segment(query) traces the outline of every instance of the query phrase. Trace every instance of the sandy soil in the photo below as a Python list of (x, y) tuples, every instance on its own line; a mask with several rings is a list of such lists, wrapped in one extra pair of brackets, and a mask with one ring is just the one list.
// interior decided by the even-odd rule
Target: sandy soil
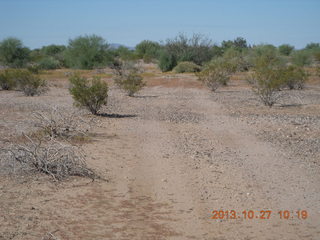
[[(51, 232), (60, 239), (140, 239), (206, 239), (214, 240), (235, 239), (239, 240), (258, 239), (320, 239), (320, 169), (319, 165), (320, 111), (320, 94), (318, 89), (308, 89), (303, 91), (302, 105), (287, 107), (280, 105), (271, 110), (261, 105), (246, 87), (231, 86), (214, 94), (205, 89), (155, 86), (146, 88), (134, 98), (129, 98), (116, 89), (111, 89), (107, 111), (110, 117), (98, 117), (99, 123), (90, 142), (83, 145), (90, 166), (108, 179), (95, 181), (74, 177), (59, 183), (52, 182), (49, 177), (40, 175), (30, 176), (1, 175), (0, 194), (0, 239), (12, 239), (16, 240), (41, 239), (46, 233)], [(0, 130), (3, 137), (32, 129), (32, 123), (28, 117), (28, 112), (39, 109), (47, 109), (49, 105), (59, 105), (72, 108), (72, 100), (65, 89), (53, 88), (46, 96), (27, 98), (16, 92), (0, 92)], [(213, 210), (236, 210), (240, 219), (211, 219)], [(260, 210), (272, 210), (271, 219), (259, 219)], [(252, 219), (243, 219), (243, 210), (253, 210), (256, 216)], [(297, 217), (297, 210), (308, 210), (308, 218), (304, 220)], [(281, 219), (277, 211), (290, 210), (290, 219)], [(295, 138), (301, 139), (296, 143)], [(291, 133), (293, 137), (286, 137)]]

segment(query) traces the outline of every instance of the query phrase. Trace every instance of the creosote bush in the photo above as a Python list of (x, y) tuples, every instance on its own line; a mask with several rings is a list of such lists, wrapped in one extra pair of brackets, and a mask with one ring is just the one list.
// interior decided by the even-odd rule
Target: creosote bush
[(122, 89), (126, 91), (128, 95), (128, 96), (132, 97), (133, 95), (139, 91), (146, 85), (141, 74), (142, 70), (140, 66), (133, 62), (125, 61), (120, 61), (118, 60), (112, 67), (114, 71), (115, 77), (114, 79), (116, 84)]
[(196, 73), (196, 75), (201, 82), (202, 82), (213, 91), (216, 91), (218, 87), (227, 85), (228, 81), (229, 81), (231, 76), (236, 70), (236, 66), (229, 62), (224, 60), (220, 58), (212, 61), (204, 67), (202, 71), (198, 73)]
[(174, 72), (179, 73), (184, 73), (199, 72), (201, 69), (202, 68), (198, 65), (192, 62), (184, 61), (186, 62), (182, 62), (178, 63), (178, 64), (173, 70)]
[(292, 65), (283, 69), (282, 75), (284, 84), (287, 87), (291, 90), (292, 89), (303, 89), (305, 82), (306, 81), (308, 76), (306, 72), (304, 71), (302, 67)]
[(71, 86), (69, 90), (75, 102), (75, 105), (79, 107), (84, 107), (88, 109), (92, 114), (97, 115), (99, 111), (102, 106), (107, 104), (108, 91), (108, 87), (107, 83), (103, 81), (98, 77), (94, 77), (90, 80), (84, 77), (82, 77), (78, 74), (75, 74), (69, 78)]
[(2, 90), (12, 90), (16, 88), (17, 84), (17, 82), (15, 78), (14, 77), (15, 70), (6, 69), (0, 73), (0, 86)]
[(276, 103), (280, 96), (280, 94), (279, 90), (283, 84), (282, 74), (282, 70), (281, 69), (266, 67), (259, 67), (255, 69), (253, 74), (252, 72), (251, 79), (248, 80), (251, 85), (252, 83), (252, 88), (254, 92), (261, 100), (265, 105), (271, 107)]
[(3, 90), (18, 90), (23, 91), (26, 96), (32, 96), (39, 95), (47, 90), (46, 85), (46, 81), (40, 78), (38, 75), (34, 74), (28, 70), (16, 69), (7, 69), (1, 74), (0, 75), (0, 85)]

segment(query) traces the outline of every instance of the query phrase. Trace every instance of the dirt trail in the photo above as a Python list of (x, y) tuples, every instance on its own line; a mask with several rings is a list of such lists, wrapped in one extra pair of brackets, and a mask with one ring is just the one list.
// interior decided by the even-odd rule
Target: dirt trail
[[(118, 135), (112, 140), (101, 140), (101, 144), (88, 145), (87, 150), (90, 155), (95, 153), (96, 165), (102, 164), (102, 159), (107, 159), (106, 166), (110, 168), (114, 196), (111, 201), (115, 204), (113, 219), (110, 219), (114, 239), (303, 239), (316, 239), (320, 234), (319, 223), (320, 193), (319, 177), (314, 171), (304, 167), (297, 159), (289, 159), (284, 152), (256, 139), (254, 135), (255, 130), (224, 114), (224, 109), (212, 100), (209, 92), (198, 90), (154, 88), (143, 93), (141, 98), (134, 99), (129, 106), (121, 106), (120, 111), (138, 115), (137, 117), (117, 119), (105, 124), (108, 130), (112, 123), (112, 132)], [(212, 210), (236, 210), (239, 214), (244, 210), (253, 210), (256, 214), (261, 210), (272, 210), (272, 218), (265, 220), (258, 219), (216, 220), (210, 219)], [(298, 211), (306, 208), (311, 216), (306, 220), (297, 219), (281, 220), (277, 211), (282, 210)], [(101, 206), (101, 210), (109, 217), (111, 212)], [(99, 210), (95, 208), (92, 213)]]
[[(216, 240), (233, 239), (241, 240), (256, 239), (320, 239), (320, 178), (319, 169), (310, 169), (298, 159), (291, 158), (285, 150), (272, 147), (269, 143), (258, 140), (255, 136), (255, 130), (243, 123), (239, 119), (228, 116), (221, 105), (213, 101), (211, 93), (205, 90), (155, 87), (145, 89), (139, 97), (119, 99), (119, 93), (110, 94), (110, 113), (118, 113), (112, 118), (101, 118), (101, 125), (96, 130), (96, 136), (93, 142), (85, 145), (84, 149), (89, 158), (89, 164), (103, 173), (108, 168), (109, 182), (98, 182), (86, 184), (77, 182), (71, 187), (60, 188), (48, 195), (26, 200), (24, 204), (42, 203), (41, 209), (35, 209), (48, 218), (38, 220), (31, 228), (34, 232), (53, 231), (58, 228), (57, 236), (63, 239), (204, 239)], [(296, 211), (306, 209), (310, 216), (305, 220), (297, 219), (296, 214), (292, 220), (280, 219), (278, 211), (283, 210)], [(241, 212), (245, 210), (254, 210), (256, 215), (261, 210), (272, 210), (271, 219), (243, 219)], [(211, 219), (213, 210), (236, 210), (241, 219)], [(23, 236), (15, 239), (34, 239)]]

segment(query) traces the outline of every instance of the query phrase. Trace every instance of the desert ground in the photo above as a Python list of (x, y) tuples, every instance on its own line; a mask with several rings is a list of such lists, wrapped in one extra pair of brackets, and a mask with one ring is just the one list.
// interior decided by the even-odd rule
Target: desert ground
[[(0, 191), (0, 240), (29, 240), (37, 239), (88, 240), (117, 239), (129, 240), (197, 239), (210, 240), (290, 239), (320, 240), (320, 79), (315, 77), (310, 79), (304, 90), (282, 91), (284, 98), (272, 108), (263, 106), (247, 84), (243, 74), (235, 75), (229, 85), (213, 93), (201, 85), (192, 74), (161, 73), (151, 65), (147, 65), (144, 75), (147, 86), (134, 97), (129, 97), (112, 84), (112, 75), (107, 71), (83, 71), (82, 74), (89, 76), (99, 74), (110, 83), (108, 105), (102, 109), (103, 115), (95, 117), (95, 123), (88, 138), (79, 144), (85, 153), (88, 166), (98, 172), (104, 178), (95, 180), (78, 177), (71, 177), (62, 181), (55, 181), (49, 176), (39, 173), (11, 172), (5, 159), (1, 158)], [(48, 80), (50, 90), (42, 96), (28, 97), (17, 91), (0, 91), (0, 147), (5, 150), (8, 139), (14, 142), (21, 134), (37, 131), (31, 116), (32, 112), (40, 111), (49, 112), (51, 107), (59, 107), (67, 111), (75, 109), (72, 98), (68, 91), (68, 70), (47, 71), (43, 76)], [(213, 219), (213, 211), (228, 211), (235, 210), (240, 218), (234, 219)], [(255, 211), (254, 219), (245, 219), (241, 212), (245, 211)], [(290, 210), (290, 219), (281, 219), (278, 211)], [(260, 211), (271, 211), (270, 219), (259, 219)], [(299, 220), (296, 211), (307, 210), (307, 218)], [(82, 117), (92, 117), (87, 112)]]

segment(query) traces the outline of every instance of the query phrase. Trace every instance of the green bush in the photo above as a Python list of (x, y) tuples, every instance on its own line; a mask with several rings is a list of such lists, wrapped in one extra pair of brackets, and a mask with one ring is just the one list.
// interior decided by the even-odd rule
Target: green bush
[(177, 65), (176, 60), (173, 54), (171, 54), (167, 51), (162, 51), (160, 55), (159, 61), (158, 65), (162, 72), (165, 72), (170, 71)]
[(282, 75), (284, 84), (286, 86), (290, 89), (301, 89), (303, 88), (308, 75), (307, 74), (303, 69), (304, 68), (292, 65), (283, 69)]
[(118, 62), (118, 65), (116, 69), (114, 67), (115, 74), (116, 74), (115, 78), (115, 82), (119, 87), (127, 92), (128, 96), (132, 97), (135, 93), (139, 91), (146, 85), (141, 75), (142, 69), (133, 62), (130, 62), (127, 61), (123, 62)]
[(265, 45), (264, 44), (260, 45), (254, 46), (250, 53), (249, 59), (251, 67), (252, 65), (255, 69), (255, 67), (259, 67), (259, 65), (278, 66), (282, 65), (283, 67), (285, 64), (285, 60), (283, 57), (279, 56), (277, 48), (272, 45)]
[(292, 60), (291, 60), (293, 64), (294, 64), (301, 67), (310, 65), (312, 61), (311, 56), (311, 54), (309, 50), (301, 50), (293, 52), (291, 56)]
[(106, 66), (111, 57), (111, 53), (107, 50), (109, 46), (103, 38), (95, 35), (88, 36), (81, 36), (69, 41), (68, 49), (65, 52), (65, 57), (67, 66), (74, 68), (81, 69), (90, 69), (102, 67)]
[(92, 114), (97, 115), (102, 106), (107, 104), (108, 91), (108, 87), (107, 83), (102, 81), (99, 77), (94, 77), (90, 80), (77, 74), (75, 74), (69, 78), (71, 85), (69, 90), (75, 102), (75, 105), (79, 107), (84, 107), (88, 109)]
[(172, 70), (175, 71), (177, 73), (184, 73), (199, 72), (201, 69), (202, 68), (198, 65), (192, 62), (189, 62), (185, 61), (187, 62), (182, 62), (178, 63), (178, 65)]
[(23, 91), (25, 95), (30, 96), (39, 95), (45, 91), (46, 91), (46, 82), (37, 75), (27, 70), (13, 69), (7, 69), (1, 74), (0, 75), (0, 80), (1, 88), (5, 90), (18, 90)]
[(292, 46), (288, 44), (283, 44), (279, 46), (278, 49), (280, 54), (285, 56), (289, 56), (294, 49), (294, 46)]
[(216, 91), (218, 87), (222, 86), (226, 86), (231, 76), (236, 70), (236, 66), (229, 62), (224, 60), (223, 58), (219, 58), (212, 61), (204, 67), (202, 71), (195, 74), (198, 78), (198, 80), (202, 82), (213, 91)]
[(17, 70), (10, 69), (6, 69), (0, 73), (0, 86), (2, 90), (12, 90), (16, 88), (17, 84), (17, 82), (14, 76), (15, 76), (15, 71)]
[(273, 65), (265, 63), (266, 64), (260, 64), (260, 63), (255, 66), (254, 71), (251, 75), (251, 78), (248, 80), (251, 85), (252, 83), (252, 88), (254, 92), (266, 106), (272, 107), (278, 100), (280, 96), (279, 89), (284, 85), (283, 74), (283, 69), (278, 67), (274, 67)]
[(145, 82), (143, 82), (143, 77), (139, 74), (135, 72), (131, 72), (126, 76), (121, 78), (116, 81), (117, 85), (128, 93), (128, 96), (132, 97), (135, 93), (139, 91), (145, 86)]
[(320, 66), (317, 66), (316, 71), (317, 76), (320, 77)]
[(16, 38), (7, 38), (0, 42), (0, 62), (5, 65), (11, 67), (15, 68), (19, 68), (25, 66), (29, 59), (30, 50), (28, 48), (24, 47), (22, 41)]
[(47, 90), (46, 85), (46, 81), (40, 78), (38, 75), (34, 74), (27, 70), (18, 70), (16, 74), (17, 83), (18, 87), (19, 90), (23, 91), (26, 96), (32, 96), (39, 95), (41, 94)]
[(233, 65), (236, 69), (236, 70), (241, 72), (248, 71), (251, 66), (250, 62), (247, 55), (248, 55), (248, 50), (244, 49), (241, 50), (243, 51), (240, 51), (233, 47), (231, 47), (225, 51), (223, 55), (223, 59)]
[(47, 57), (43, 58), (43, 59), (39, 61), (38, 65), (40, 69), (48, 70), (59, 69), (60, 67), (60, 62), (54, 58), (52, 57)]

